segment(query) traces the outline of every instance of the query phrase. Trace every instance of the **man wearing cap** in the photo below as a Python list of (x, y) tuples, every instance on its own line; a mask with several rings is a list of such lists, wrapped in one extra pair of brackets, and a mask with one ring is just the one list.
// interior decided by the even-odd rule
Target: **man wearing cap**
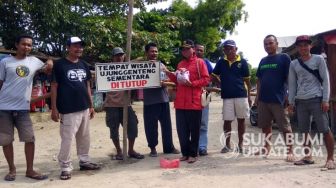
[(261, 59), (257, 70), (257, 74), (258, 79), (257, 84), (257, 95), (255, 99), (254, 105), (258, 107), (258, 126), (262, 128), (262, 131), (265, 135), (266, 141), (264, 147), (261, 151), (254, 153), (254, 155), (262, 155), (267, 156), (269, 153), (271, 148), (270, 146), (270, 142), (272, 134), (272, 122), (274, 119), (279, 128), (284, 134), (284, 138), (286, 142), (287, 146), (287, 153), (286, 162), (292, 162), (295, 160), (292, 151), (292, 145), (288, 144), (287, 139), (292, 136), (292, 132), (291, 127), (287, 118), (285, 114), (285, 101), (287, 97), (287, 87), (286, 87), (289, 68), (290, 62), (291, 62), (290, 57), (286, 54), (281, 53), (277, 53), (278, 46), (278, 42), (276, 36), (272, 35), (267, 35), (264, 39), (264, 48), (268, 55)]
[(176, 110), (176, 121), (177, 131), (180, 143), (180, 146), (182, 154), (181, 161), (186, 161), (189, 163), (193, 163), (197, 161), (199, 142), (199, 137), (201, 121), (202, 112), (201, 97), (202, 87), (208, 85), (210, 80), (207, 68), (202, 59), (198, 58), (195, 53), (194, 44), (193, 40), (185, 40), (182, 45), (182, 54), (183, 60), (179, 62), (176, 73), (171, 72), (165, 68), (165, 71), (170, 80), (177, 84), (176, 98), (174, 102), (174, 106)]
[(79, 161), (80, 170), (96, 170), (100, 168), (97, 164), (91, 162), (89, 156), (90, 141), (89, 120), (93, 118), (95, 114), (91, 97), (91, 89), (90, 85), (91, 75), (88, 65), (82, 60), (79, 58), (82, 56), (84, 43), (79, 37), (72, 37), (67, 40), (66, 46), (68, 53), (66, 57), (58, 60), (53, 68), (53, 75), (51, 87), (51, 102), (52, 108), (51, 117), (53, 121), (58, 122), (60, 119), (60, 125), (61, 145), (58, 159), (61, 169), (60, 180), (67, 180), (71, 178), (72, 165), (71, 160), (71, 144), (73, 139), (76, 138), (77, 153)]
[[(116, 147), (117, 153), (115, 157), (116, 160), (123, 160), (123, 156), (119, 138), (119, 125), (123, 123), (123, 109), (124, 105), (128, 105), (128, 124), (127, 128), (128, 140), (129, 147), (128, 148), (128, 156), (132, 158), (143, 159), (145, 155), (142, 155), (134, 150), (134, 146), (135, 140), (138, 135), (138, 130), (137, 126), (138, 124), (138, 120), (134, 110), (133, 110), (131, 105), (130, 105), (129, 101), (124, 101), (124, 96), (127, 91), (113, 91), (107, 93), (104, 103), (106, 114), (106, 124), (110, 130), (110, 137), (112, 140), (115, 147)], [(125, 54), (122, 48), (116, 46), (112, 51), (112, 61), (117, 63), (118, 62), (124, 62)]]
[(335, 169), (335, 164), (333, 156), (334, 152), (334, 142), (333, 135), (329, 127), (328, 112), (329, 108), (330, 86), (328, 70), (324, 58), (319, 55), (311, 54), (310, 51), (312, 47), (312, 41), (309, 36), (305, 35), (297, 36), (295, 44), (300, 57), (292, 61), (290, 65), (288, 85), (289, 83), (289, 105), (288, 110), (293, 113), (294, 105), (297, 113), (299, 130), (304, 134), (305, 157), (293, 164), (298, 165), (314, 164), (310, 150), (311, 146), (310, 138), (311, 122), (311, 115), (315, 121), (318, 132), (322, 133), (323, 135), (327, 151), (327, 159), (324, 167), (327, 169)]
[[(202, 115), (200, 131), (199, 146), (199, 155), (202, 156), (208, 155), (207, 151), (208, 139), (208, 129), (209, 111), (209, 104), (202, 109)], [(196, 44), (195, 47), (196, 55), (198, 58), (202, 58), (206, 65), (209, 74), (210, 76), (213, 70), (213, 69), (210, 62), (207, 58), (204, 58), (204, 52), (205, 50), (204, 45), (200, 44)]]
[[(243, 152), (243, 136), (245, 132), (245, 120), (249, 115), (249, 106), (251, 102), (250, 97), (250, 75), (248, 66), (247, 61), (236, 54), (237, 50), (235, 41), (231, 40), (226, 40), (223, 44), (224, 53), (224, 57), (217, 62), (212, 74), (214, 80), (221, 84), (221, 96), (223, 100), (223, 117), (224, 123), (223, 127), (226, 140), (225, 141), (225, 145), (221, 151), (221, 153), (226, 153), (232, 151), (230, 144), (231, 123), (236, 117), (238, 121), (238, 136), (239, 140), (238, 147), (239, 152)], [(218, 78), (219, 75), (220, 81)]]
[(15, 44), (16, 50), (16, 55), (7, 57), (0, 61), (0, 144), (3, 148), (3, 152), (8, 164), (9, 172), (3, 179), (7, 181), (14, 181), (16, 178), (16, 168), (14, 162), (14, 152), (13, 148), (14, 134), (14, 128), (16, 126), (20, 141), (25, 143), (24, 147), (27, 165), (25, 176), (37, 180), (42, 180), (48, 178), (48, 176), (40, 174), (33, 169), (33, 165), (35, 150), (35, 138), (32, 123), (29, 114), (31, 96), (33, 79), (36, 72), (41, 70), (46, 73), (50, 73), (53, 65), (52, 61), (48, 61), (46, 65), (41, 61), (35, 57), (29, 55), (32, 49), (33, 39), (30, 35), (21, 35), (16, 38)]
[[(172, 126), (170, 112), (168, 91), (165, 85), (166, 77), (161, 78), (162, 83), (162, 87), (156, 88), (152, 88), (144, 89), (144, 109), (143, 113), (144, 117), (144, 123), (146, 136), (149, 148), (151, 149), (150, 154), (151, 157), (156, 157), (158, 156), (156, 148), (158, 144), (158, 122), (160, 122), (162, 139), (163, 151), (165, 153), (170, 153), (179, 154), (180, 152), (174, 147), (172, 133)], [(150, 61), (158, 61), (158, 49), (156, 43), (148, 43), (145, 47), (145, 51), (146, 59)], [(163, 70), (165, 66), (164, 64), (160, 62), (161, 69)], [(161, 72), (165, 75), (165, 72)]]

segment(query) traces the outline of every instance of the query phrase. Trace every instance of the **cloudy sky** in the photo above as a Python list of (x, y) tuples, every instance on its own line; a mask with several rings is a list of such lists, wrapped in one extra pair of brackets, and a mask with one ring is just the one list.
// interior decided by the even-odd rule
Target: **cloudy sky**
[[(329, 30), (336, 29), (336, 13), (335, 9), (336, 5), (336, 0), (257, 0), (242, 0), (246, 5), (244, 9), (248, 12), (249, 16), (246, 23), (240, 21), (233, 34), (226, 39), (232, 39), (236, 41), (238, 47), (238, 51), (242, 51), (253, 67), (257, 67), (261, 58), (266, 55), (263, 48), (263, 38), (269, 34), (273, 34), (279, 37), (290, 36), (295, 36), (303, 34), (311, 35)], [(148, 6), (149, 9), (154, 6), (157, 8), (161, 7), (166, 8), (171, 4), (172, 0), (167, 0), (169, 1), (161, 3), (152, 6)], [(187, 1), (191, 6), (195, 6), (198, 0), (189, 0)]]

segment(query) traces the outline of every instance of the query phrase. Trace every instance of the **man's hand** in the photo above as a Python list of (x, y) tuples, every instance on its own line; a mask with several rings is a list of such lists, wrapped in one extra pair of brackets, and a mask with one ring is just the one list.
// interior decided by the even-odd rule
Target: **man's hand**
[(251, 97), (249, 95), (248, 98), (248, 102), (250, 108), (252, 104), (252, 102)]
[(192, 85), (192, 83), (188, 80), (186, 80), (184, 84), (186, 86), (191, 87)]
[(293, 104), (289, 104), (287, 108), (288, 112), (290, 115), (294, 113), (294, 105)]
[(53, 108), (51, 112), (51, 118), (53, 121), (58, 122), (59, 120), (59, 114), (58, 110)]
[(329, 110), (329, 103), (327, 102), (322, 102), (321, 107), (321, 108), (323, 112), (328, 112)]
[(45, 66), (43, 70), (44, 73), (50, 75), (52, 72), (53, 64), (53, 60), (49, 59), (48, 59), (45, 64)]
[(255, 97), (255, 99), (253, 105), (254, 106), (258, 106), (258, 97)]
[(95, 115), (95, 113), (94, 108), (90, 107), (92, 108), (89, 108), (90, 119), (93, 119)]

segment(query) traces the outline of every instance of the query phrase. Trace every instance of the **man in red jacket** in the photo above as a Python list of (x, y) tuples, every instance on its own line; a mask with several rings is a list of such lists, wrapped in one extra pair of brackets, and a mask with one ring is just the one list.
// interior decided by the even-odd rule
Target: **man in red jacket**
[(199, 139), (202, 111), (201, 98), (202, 87), (207, 86), (210, 80), (206, 65), (202, 60), (195, 55), (194, 44), (193, 40), (185, 40), (181, 47), (183, 59), (178, 65), (175, 73), (169, 71), (166, 68), (165, 71), (169, 78), (177, 85), (176, 97), (174, 104), (176, 111), (176, 123), (178, 136), (179, 138), (181, 151), (183, 156), (179, 159), (182, 161), (186, 161), (189, 163), (194, 163), (197, 159)]

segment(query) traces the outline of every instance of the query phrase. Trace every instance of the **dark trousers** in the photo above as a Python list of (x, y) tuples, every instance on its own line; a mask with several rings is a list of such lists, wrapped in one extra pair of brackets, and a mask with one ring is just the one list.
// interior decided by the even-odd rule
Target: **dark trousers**
[(163, 152), (166, 153), (170, 153), (172, 152), (174, 148), (172, 136), (172, 128), (170, 112), (169, 104), (168, 102), (166, 103), (161, 103), (149, 105), (144, 105), (144, 122), (145, 132), (148, 144), (148, 147), (153, 148), (155, 148), (158, 144), (158, 122), (160, 122), (163, 148)]
[(200, 129), (201, 122), (202, 112), (201, 110), (186, 110), (176, 109), (176, 121), (177, 131), (179, 139), (182, 155), (188, 157), (197, 157), (199, 141)]

